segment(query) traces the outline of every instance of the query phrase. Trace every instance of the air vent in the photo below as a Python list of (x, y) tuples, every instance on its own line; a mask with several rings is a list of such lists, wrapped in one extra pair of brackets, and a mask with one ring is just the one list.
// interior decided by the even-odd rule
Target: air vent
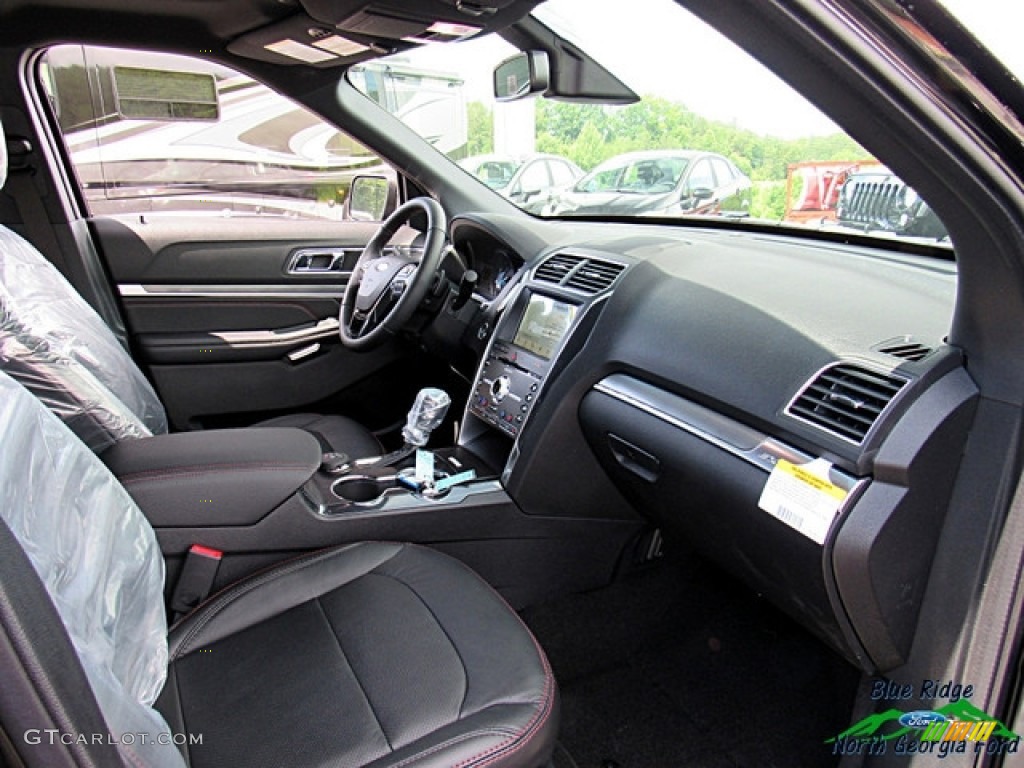
[(787, 410), (789, 414), (826, 430), (855, 444), (860, 444), (886, 407), (906, 383), (904, 379), (848, 363), (841, 363), (826, 368), (811, 381), (792, 402)]
[(610, 287), (625, 268), (623, 264), (588, 259), (585, 263), (574, 272), (565, 283), (566, 287), (575, 289), (590, 294), (596, 294)]
[(553, 283), (591, 295), (596, 294), (610, 287), (625, 268), (624, 264), (567, 254), (557, 254), (546, 260), (537, 270), (535, 277), (537, 281)]
[(933, 351), (932, 348), (909, 337), (904, 337), (881, 343), (876, 349), (880, 352), (901, 359), (911, 361), (918, 361), (923, 359)]
[(565, 254), (557, 254), (547, 259), (537, 270), (535, 277), (537, 281), (547, 282), (560, 285), (570, 273), (586, 260), (582, 257)]

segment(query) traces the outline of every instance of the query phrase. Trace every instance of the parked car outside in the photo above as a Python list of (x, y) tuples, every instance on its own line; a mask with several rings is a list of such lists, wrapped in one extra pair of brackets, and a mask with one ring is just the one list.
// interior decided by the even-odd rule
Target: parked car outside
[(890, 232), (898, 235), (939, 239), (948, 237), (946, 229), (934, 212), (915, 190), (884, 166), (876, 166), (862, 169), (850, 175), (842, 186), (836, 210), (838, 224), (868, 232)]
[(806, 225), (822, 225), (835, 222), (837, 217), (836, 211), (843, 186), (849, 177), (867, 167), (874, 169), (878, 164), (876, 160), (861, 160), (817, 161), (813, 160), (790, 164), (787, 169), (785, 188), (786, 201), (783, 222)]
[(553, 204), (550, 212), (554, 215), (573, 215), (612, 214), (664, 216), (683, 214), (728, 214), (747, 215), (751, 200), (751, 181), (732, 162), (717, 154), (688, 150), (657, 150), (625, 153), (600, 164)]
[(568, 158), (549, 154), (533, 154), (517, 157), (499, 154), (484, 154), (466, 158), (459, 163), (464, 169), (484, 182), (487, 186), (513, 201), (528, 212), (537, 213), (549, 205), (557, 194), (567, 189), (584, 176), (584, 171)]

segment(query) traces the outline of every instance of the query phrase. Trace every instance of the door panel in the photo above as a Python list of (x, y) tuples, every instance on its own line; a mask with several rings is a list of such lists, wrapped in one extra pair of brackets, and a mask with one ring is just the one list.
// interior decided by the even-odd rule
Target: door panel
[[(198, 284), (217, 285), (223, 283), (238, 285), (253, 284), (272, 286), (339, 285), (339, 275), (344, 278), (362, 249), (379, 227), (379, 222), (347, 222), (283, 221), (241, 217), (190, 216), (186, 218), (173, 218), (119, 215), (94, 217), (93, 230), (103, 245), (109, 269), (119, 284)], [(292, 273), (287, 270), (291, 253), (305, 249), (328, 251), (346, 249), (346, 263), (333, 273), (315, 272)]]
[[(292, 362), (282, 355), (274, 360), (222, 363), (184, 364), (158, 364), (150, 367), (172, 424), (178, 429), (189, 429), (208, 423), (222, 423), (212, 417), (241, 413), (252, 414), (250, 421), (273, 412), (298, 411), (337, 394), (380, 371), (398, 357), (393, 347), (383, 347), (364, 354), (354, 355), (335, 342), (326, 345), (314, 355)], [(362, 413), (351, 413), (358, 419)]]
[(246, 331), (264, 327), (270, 329), (286, 329), (314, 324), (325, 318), (334, 317), (338, 307), (338, 289), (331, 289), (331, 293), (319, 298), (309, 295), (297, 295), (291, 298), (284, 294), (248, 292), (243, 298), (233, 298), (230, 293), (220, 296), (195, 297), (194, 294), (154, 293), (128, 291), (122, 284), (121, 294), (124, 307), (137, 339), (144, 340), (150, 336), (166, 333), (172, 328), (176, 334)]
[[(354, 264), (380, 223), (347, 219), (353, 180), (362, 176), (383, 177), (394, 191), (397, 174), (373, 153), (313, 113), (246, 76), (221, 65), (193, 57), (94, 46), (58, 45), (48, 50), (41, 61), (38, 84), (53, 109), (53, 123), (63, 140), (69, 180), (78, 182), (91, 233), (120, 299), (130, 343), (140, 365), (147, 368), (176, 428), (246, 422), (294, 409), (350, 410), (352, 415), (381, 427), (396, 417), (366, 400), (365, 393), (387, 390), (394, 361), (406, 361), (396, 343), (369, 354), (353, 354), (341, 346), (337, 331), (338, 304)], [(393, 194), (386, 194), (382, 208), (395, 202)]]
[[(268, 412), (298, 410), (338, 394), (394, 362), (401, 354), (394, 344), (369, 353), (353, 353), (340, 346), (337, 329), (339, 301), (358, 255), (378, 225), (356, 222), (304, 222), (314, 237), (286, 239), (280, 222), (223, 220), (211, 222), (119, 216), (93, 218), (92, 228), (119, 291), (132, 342), (141, 363), (147, 365), (174, 428), (187, 430), (229, 414), (251, 414), (253, 421)], [(328, 270), (294, 270), (298, 253), (301, 265), (334, 267)], [(288, 222), (287, 233), (296, 234), (296, 222)], [(333, 254), (328, 260), (318, 254)]]

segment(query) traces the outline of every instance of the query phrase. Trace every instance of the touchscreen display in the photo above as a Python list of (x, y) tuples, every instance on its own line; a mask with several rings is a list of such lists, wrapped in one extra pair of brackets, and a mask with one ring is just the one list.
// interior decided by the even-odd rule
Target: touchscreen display
[(574, 319), (577, 310), (576, 306), (539, 295), (532, 295), (512, 343), (544, 359), (549, 360)]

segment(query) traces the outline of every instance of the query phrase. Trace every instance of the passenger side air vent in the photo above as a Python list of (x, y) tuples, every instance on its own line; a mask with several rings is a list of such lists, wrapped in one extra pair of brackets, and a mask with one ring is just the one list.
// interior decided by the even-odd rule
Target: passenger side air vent
[(905, 379), (847, 363), (839, 363), (825, 369), (806, 385), (786, 410), (790, 415), (824, 429), (855, 444), (860, 444), (886, 407), (906, 383)]
[(918, 361), (923, 359), (933, 351), (932, 348), (910, 337), (904, 337), (881, 343), (876, 349), (880, 352), (901, 359), (911, 361)]
[(625, 269), (625, 264), (568, 254), (557, 254), (549, 258), (538, 267), (535, 276), (536, 281), (551, 283), (592, 295), (608, 289)]

